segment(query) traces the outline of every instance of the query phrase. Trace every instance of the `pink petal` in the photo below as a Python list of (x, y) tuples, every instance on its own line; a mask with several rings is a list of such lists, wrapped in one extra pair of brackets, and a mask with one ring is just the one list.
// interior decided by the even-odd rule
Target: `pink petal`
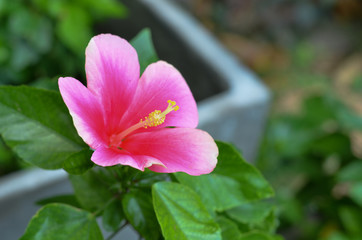
[(149, 156), (135, 155), (131, 155), (125, 151), (115, 148), (110, 148), (102, 146), (98, 148), (93, 154), (91, 160), (98, 165), (103, 166), (113, 166), (119, 164), (123, 165), (127, 165), (142, 171), (146, 168), (154, 164), (163, 165), (160, 161), (156, 159)]
[(218, 149), (212, 137), (207, 133), (201, 130), (188, 128), (165, 128), (151, 132), (144, 132), (132, 135), (124, 140), (121, 146), (124, 149), (132, 155), (145, 155), (159, 160), (165, 167), (154, 165), (150, 166), (149, 169), (156, 172), (185, 172), (191, 175), (197, 175), (210, 173), (216, 167), (218, 153)]
[(103, 114), (102, 109), (98, 100), (84, 85), (74, 78), (68, 77), (63, 78), (61, 77), (58, 82), (61, 95), (71, 114), (73, 121), (78, 133), (82, 138), (90, 147), (94, 149), (102, 144), (106, 144), (107, 138), (104, 132), (104, 127)]
[[(179, 111), (173, 111), (166, 116), (166, 121), (161, 125), (158, 128), (169, 126), (173, 126), (191, 128), (195, 128), (198, 123), (198, 117), (197, 106), (193, 96), (186, 82), (180, 73), (171, 65), (163, 61), (159, 61), (148, 66), (140, 79), (137, 88), (136, 94), (131, 105), (122, 122), (124, 126), (129, 126), (138, 122), (148, 116), (152, 112), (156, 110), (164, 111), (168, 105), (167, 100), (175, 101), (179, 107)], [(148, 131), (156, 128), (149, 128)]]
[(87, 83), (88, 87), (100, 100), (105, 112), (106, 131), (108, 135), (112, 135), (112, 133), (119, 131), (120, 121), (130, 104), (133, 98), (139, 78), (139, 65), (137, 53), (133, 47), (125, 40), (117, 36), (109, 34), (102, 34), (92, 38), (87, 47), (86, 52), (86, 67)]

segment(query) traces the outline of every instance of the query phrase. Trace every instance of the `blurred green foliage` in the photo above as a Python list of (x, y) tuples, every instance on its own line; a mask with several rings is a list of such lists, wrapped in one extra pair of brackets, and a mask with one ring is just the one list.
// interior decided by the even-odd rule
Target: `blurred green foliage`
[(110, 17), (123, 17), (126, 13), (125, 7), (115, 0), (55, 0), (51, 1), (43, 0), (0, 0), (0, 20), (1, 24), (0, 33), (0, 84), (20, 84), (32, 82), (44, 78), (51, 78), (60, 74), (71, 75), (83, 73), (84, 54), (84, 50), (89, 40), (93, 34), (93, 24), (98, 21)]
[[(358, 240), (362, 235), (362, 203), (362, 158), (361, 153), (357, 148), (361, 146), (355, 139), (355, 134), (361, 134), (362, 128), (362, 117), (347, 105), (348, 101), (341, 98), (336, 87), (326, 73), (319, 72), (314, 69), (316, 60), (316, 51), (312, 45), (302, 40), (294, 47), (289, 49), (290, 61), (290, 68), (272, 74), (281, 78), (288, 79), (275, 90), (277, 103), (270, 119), (262, 146), (258, 162), (259, 167), (276, 190), (277, 198), (279, 202), (280, 225), (279, 230), (287, 239), (304, 240), (310, 239), (329, 240)], [(358, 75), (350, 84), (351, 92), (360, 92), (361, 86), (361, 80)], [(278, 105), (288, 101), (296, 101), (284, 109), (280, 110)], [(290, 107), (297, 112), (291, 114)], [(302, 104), (298, 111), (298, 103)], [(291, 96), (291, 91), (297, 94)]]
[[(362, 195), (361, 142), (356, 146), (355, 134), (362, 131), (362, 120), (357, 114), (343, 104), (345, 103), (362, 113), (360, 107), (362, 88), (361, 62), (362, 36), (360, 29), (362, 17), (362, 0), (322, 0), (318, 1), (306, 0), (272, 0), (268, 1), (258, 0), (177, 0), (183, 3), (246, 65), (258, 74), (271, 89), (275, 97), (271, 116), (258, 162), (260, 168), (273, 185), (279, 201), (281, 219), (280, 232), (289, 240), (309, 239), (348, 240), (361, 239), (362, 213), (361, 199)], [(297, 113), (301, 104), (303, 109)]]
[(270, 121), (258, 164), (266, 176), (276, 188), (277, 197), (279, 201), (281, 221), (280, 231), (289, 239), (349, 239), (358, 240), (362, 234), (362, 188), (362, 161), (352, 150), (351, 131), (362, 130), (362, 119), (354, 113), (329, 92), (324, 94), (313, 95), (304, 100), (301, 112), (295, 115), (287, 114), (275, 115)]
[(352, 90), (358, 93), (362, 93), (362, 75), (360, 75), (356, 77), (353, 82), (351, 86)]
[[(94, 23), (110, 17), (125, 17), (128, 11), (118, 0), (0, 0), (0, 85), (12, 85), (27, 84), (46, 89), (57, 89), (57, 79), (58, 75), (67, 76), (73, 76), (79, 79), (84, 79), (84, 51), (88, 42), (93, 35), (93, 29)], [(16, 159), (12, 152), (0, 140), (0, 175), (5, 174), (19, 168), (21, 164)]]

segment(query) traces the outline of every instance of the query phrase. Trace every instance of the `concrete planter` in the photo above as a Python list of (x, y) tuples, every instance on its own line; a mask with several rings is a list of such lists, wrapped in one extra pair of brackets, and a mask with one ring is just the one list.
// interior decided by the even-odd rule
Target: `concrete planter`
[[(178, 68), (188, 82), (198, 102), (200, 120), (199, 128), (206, 130), (216, 139), (232, 142), (243, 151), (243, 155), (250, 161), (255, 160), (266, 117), (270, 95), (268, 91), (251, 72), (239, 64), (237, 60), (218, 43), (198, 22), (168, 0), (125, 0), (124, 3), (130, 8), (130, 18), (123, 20), (116, 19), (96, 27), (101, 32), (109, 32), (129, 39), (145, 27), (151, 28), (155, 45), (160, 58), (169, 62)], [(1, 239), (16, 239), (22, 235), (30, 219), (38, 208), (33, 202), (45, 197), (73, 192), (64, 171), (45, 171), (37, 169), (28, 171), (21, 171), (0, 179), (0, 225)], [(123, 239), (133, 239), (130, 235)]]

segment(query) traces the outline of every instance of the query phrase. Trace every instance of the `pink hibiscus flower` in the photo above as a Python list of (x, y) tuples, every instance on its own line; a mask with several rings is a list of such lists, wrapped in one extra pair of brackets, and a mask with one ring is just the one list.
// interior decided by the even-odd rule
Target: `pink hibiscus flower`
[(69, 110), (78, 133), (89, 146), (95, 150), (90, 160), (101, 166), (128, 165), (143, 171), (145, 167), (156, 172), (185, 172), (191, 175), (197, 175), (210, 173), (217, 163), (218, 149), (212, 137), (208, 133), (194, 128), (198, 125), (198, 115), (196, 103), (186, 82), (178, 71), (171, 65), (163, 61), (159, 61), (148, 66), (140, 78), (140, 68), (136, 51), (125, 39), (109, 34), (102, 34), (92, 38), (86, 49), (86, 65), (87, 87), (77, 80), (70, 77), (59, 78), (59, 86), (62, 97)]

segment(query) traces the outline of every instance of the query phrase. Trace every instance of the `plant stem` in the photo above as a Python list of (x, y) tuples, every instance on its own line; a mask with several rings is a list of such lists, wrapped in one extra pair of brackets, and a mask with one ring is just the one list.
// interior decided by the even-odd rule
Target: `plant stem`
[(115, 235), (119, 233), (128, 223), (126, 220), (124, 224), (123, 224), (114, 232), (108, 237), (107, 236), (106, 240), (111, 240), (114, 236), (115, 238)]

